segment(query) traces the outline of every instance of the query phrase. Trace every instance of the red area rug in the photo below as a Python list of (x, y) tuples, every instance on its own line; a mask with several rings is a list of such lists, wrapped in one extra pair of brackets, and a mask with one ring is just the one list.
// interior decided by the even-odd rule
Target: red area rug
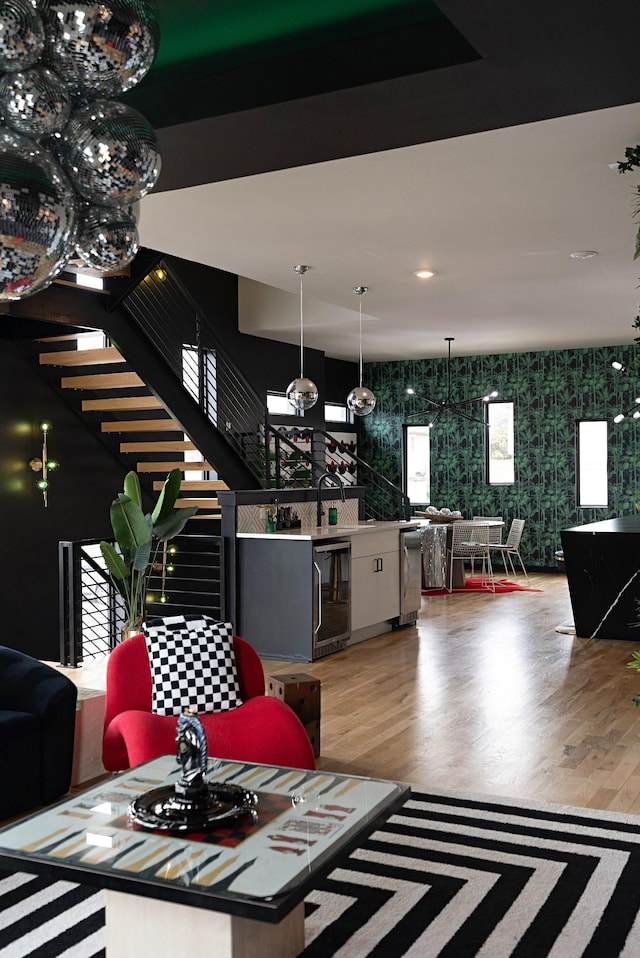
[(456, 594), (482, 593), (497, 594), (503, 594), (522, 591), (533, 592), (541, 592), (544, 590), (527, 587), (506, 579), (495, 579), (495, 591), (482, 584), (482, 580), (480, 576), (470, 576), (466, 578), (464, 587), (454, 587), (453, 592), (449, 593), (447, 589), (422, 589), (422, 595), (433, 596)]

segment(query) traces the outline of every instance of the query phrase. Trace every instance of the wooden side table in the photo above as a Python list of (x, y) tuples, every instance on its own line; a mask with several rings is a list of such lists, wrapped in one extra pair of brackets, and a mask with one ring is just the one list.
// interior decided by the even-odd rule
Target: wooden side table
[(76, 786), (107, 774), (102, 762), (102, 745), (105, 703), (105, 691), (79, 687), (77, 703), (71, 785)]
[(294, 711), (304, 726), (313, 747), (315, 757), (320, 756), (320, 716), (321, 712), (320, 681), (312, 675), (304, 673), (288, 673), (269, 676), (268, 683), (268, 694), (281, 699)]

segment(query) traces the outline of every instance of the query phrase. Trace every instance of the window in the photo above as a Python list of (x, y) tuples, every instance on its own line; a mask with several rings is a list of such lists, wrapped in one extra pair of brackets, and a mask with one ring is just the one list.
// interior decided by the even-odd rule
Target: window
[(289, 403), (285, 392), (269, 391), (267, 393), (267, 407), (268, 413), (272, 415), (295, 416), (303, 415), (303, 411), (297, 409)]
[(420, 426), (404, 426), (405, 482), (405, 491), (411, 503), (426, 504), (430, 503), (430, 427), (426, 425)]
[(608, 425), (606, 420), (578, 420), (577, 447), (577, 495), (579, 507), (608, 507)]
[(353, 414), (348, 410), (346, 405), (337, 403), (327, 402), (324, 406), (324, 413), (325, 421), (330, 422), (337, 422), (348, 423), (353, 422)]
[(486, 404), (486, 421), (488, 427), (486, 431), (486, 467), (487, 483), (492, 484), (511, 484), (515, 482), (514, 459), (514, 404), (510, 402), (491, 402)]

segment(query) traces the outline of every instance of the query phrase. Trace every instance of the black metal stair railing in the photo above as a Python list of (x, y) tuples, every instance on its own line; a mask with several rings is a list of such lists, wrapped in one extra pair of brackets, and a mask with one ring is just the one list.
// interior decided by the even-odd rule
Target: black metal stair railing
[[(117, 643), (125, 619), (121, 599), (111, 580), (104, 564), (97, 539), (59, 542), (59, 650), (61, 665), (75, 668), (85, 660), (107, 654)], [(218, 620), (225, 619), (223, 544), (220, 536), (185, 533), (162, 545), (150, 577), (146, 608), (147, 616), (193, 613), (201, 613)]]
[[(268, 486), (269, 467), (265, 441), (267, 415), (266, 401), (261, 399), (236, 365), (229, 359), (217, 337), (214, 324), (199, 306), (174, 273), (166, 269), (161, 280), (154, 269), (123, 298), (121, 305), (135, 323), (151, 351), (157, 352), (184, 392), (214, 429), (191, 437), (205, 457), (216, 464), (221, 452), (220, 439), (234, 460), (235, 476), (221, 468), (217, 469), (229, 485), (239, 488)], [(116, 345), (137, 371), (148, 356), (128, 354), (126, 330), (121, 327), (116, 331)], [(148, 370), (144, 379), (174, 413), (162, 390), (148, 378), (154, 371)], [(215, 434), (218, 446), (207, 448), (208, 442)], [(177, 418), (190, 435), (184, 417), (178, 413)]]
[(377, 471), (357, 454), (354, 444), (349, 444), (338, 440), (328, 432), (321, 430), (314, 430), (317, 439), (321, 438), (325, 445), (326, 455), (326, 470), (342, 477), (344, 481), (364, 487), (365, 491), (364, 497), (360, 501), (361, 519), (372, 519), (382, 521), (408, 520), (411, 515), (411, 504), (408, 496), (398, 487)]

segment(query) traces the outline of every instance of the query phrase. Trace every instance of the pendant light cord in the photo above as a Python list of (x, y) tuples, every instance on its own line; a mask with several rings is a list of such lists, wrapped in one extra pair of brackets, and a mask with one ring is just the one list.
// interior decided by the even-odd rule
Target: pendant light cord
[(300, 379), (304, 378), (303, 363), (303, 350), (304, 348), (303, 343), (304, 339), (303, 322), (303, 276), (301, 273), (300, 278)]
[(362, 342), (362, 297), (360, 294), (359, 299), (359, 386), (362, 387), (363, 375), (363, 365)]

